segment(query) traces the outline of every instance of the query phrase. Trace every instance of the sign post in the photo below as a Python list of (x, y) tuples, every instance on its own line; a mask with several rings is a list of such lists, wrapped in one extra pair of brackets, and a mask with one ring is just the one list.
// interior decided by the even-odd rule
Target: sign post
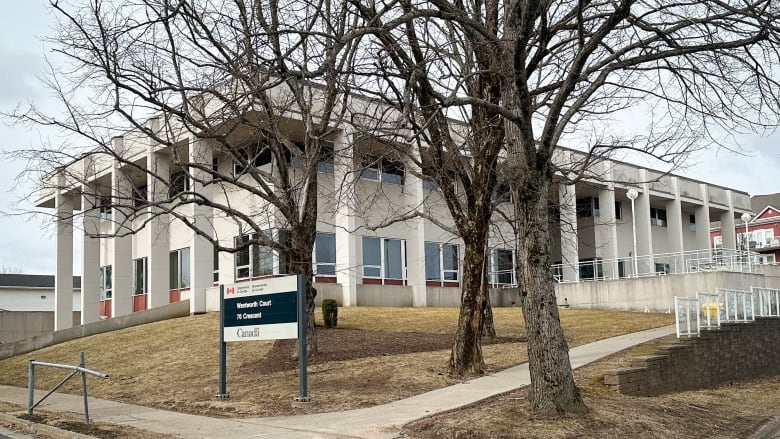
[(226, 386), (226, 351), (228, 342), (286, 339), (298, 339), (299, 344), (300, 390), (301, 395), (296, 397), (296, 401), (307, 402), (311, 399), (307, 396), (306, 303), (304, 287), (305, 280), (302, 274), (220, 286), (221, 313), (220, 324), (220, 354), (219, 389), (218, 398), (230, 398)]

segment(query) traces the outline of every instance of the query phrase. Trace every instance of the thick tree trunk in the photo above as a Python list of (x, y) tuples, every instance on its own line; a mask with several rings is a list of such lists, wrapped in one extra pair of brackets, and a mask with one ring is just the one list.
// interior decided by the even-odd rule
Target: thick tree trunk
[(464, 236), (465, 245), (464, 256), (461, 305), (456, 336), (448, 366), (450, 374), (462, 376), (469, 375), (478, 375), (484, 373), (484, 364), (481, 346), (481, 342), (483, 319), (483, 308), (485, 301), (482, 292), (483, 267), (484, 261), (485, 236), (472, 239)]
[(584, 403), (573, 379), (567, 343), (560, 322), (553, 281), (549, 271), (550, 263), (550, 234), (548, 221), (547, 196), (552, 173), (530, 171), (516, 192), (518, 219), (516, 231), (518, 246), (518, 281), (528, 340), (528, 354), (531, 383), (530, 400), (532, 409), (543, 414), (552, 415), (567, 413), (584, 413), (589, 410)]

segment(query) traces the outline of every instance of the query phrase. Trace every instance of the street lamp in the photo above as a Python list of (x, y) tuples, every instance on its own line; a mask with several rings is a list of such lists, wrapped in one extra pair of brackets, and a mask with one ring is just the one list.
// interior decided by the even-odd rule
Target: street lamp
[(633, 248), (633, 271), (634, 277), (638, 277), (637, 258), (637, 249), (636, 230), (635, 207), (635, 201), (639, 194), (635, 188), (630, 188), (626, 194), (627, 198), (631, 201), (632, 221)]
[(741, 215), (741, 218), (745, 225), (745, 241), (747, 253), (748, 265), (749, 272), (752, 272), (750, 249), (749, 223), (751, 216), (749, 213), (746, 212)]

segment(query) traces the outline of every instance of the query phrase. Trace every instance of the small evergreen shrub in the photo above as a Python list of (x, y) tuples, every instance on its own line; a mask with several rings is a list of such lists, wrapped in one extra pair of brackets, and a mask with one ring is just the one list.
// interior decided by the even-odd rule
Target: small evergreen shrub
[(324, 323), (327, 328), (334, 328), (337, 326), (338, 316), (338, 305), (336, 300), (330, 299), (323, 299), (321, 307), (323, 316)]

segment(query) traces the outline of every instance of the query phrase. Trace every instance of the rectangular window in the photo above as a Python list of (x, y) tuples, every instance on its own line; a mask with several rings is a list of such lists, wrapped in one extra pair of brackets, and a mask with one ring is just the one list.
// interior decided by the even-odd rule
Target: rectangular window
[(626, 265), (625, 261), (618, 261), (618, 276), (619, 278), (623, 278), (627, 277), (626, 274)]
[(363, 277), (369, 278), (392, 279), (405, 279), (406, 267), (405, 240), (369, 237), (364, 236), (362, 239), (363, 249)]
[(183, 170), (176, 172), (172, 173), (170, 179), (169, 194), (169, 198), (174, 198), (188, 191), (189, 191), (189, 177), (185, 171)]
[(714, 248), (722, 248), (722, 236), (717, 236), (713, 237), (713, 244)]
[(425, 242), (425, 266), (426, 280), (439, 281), (459, 281), (459, 259), (458, 246), (453, 244), (447, 244), (431, 242)]
[(105, 197), (100, 197), (99, 204), (99, 216), (100, 220), (110, 221), (112, 218), (112, 208), (111, 197), (107, 196), (103, 196)]
[(139, 209), (144, 207), (148, 205), (147, 190), (147, 184), (142, 185), (134, 187), (133, 196), (133, 204), (134, 208)]
[(695, 215), (689, 215), (689, 230), (692, 232), (696, 232), (696, 219)]
[[(253, 243), (240, 250), (235, 253), (235, 280), (247, 279), (276, 274), (284, 274), (288, 272), (287, 268), (286, 258), (279, 258), (283, 261), (275, 272), (274, 267), (274, 263), (275, 253), (271, 247)], [(243, 235), (239, 237), (234, 237), (234, 249), (240, 246), (258, 238), (257, 234)], [(268, 230), (262, 232), (269, 238), (272, 231)], [(281, 240), (286, 238), (281, 234), (288, 231), (280, 231)]]
[(217, 246), (213, 246), (213, 280), (214, 284), (219, 282), (219, 252)]
[(617, 220), (621, 220), (623, 219), (622, 208), (622, 202), (620, 201), (615, 201), (615, 219)]
[(400, 161), (388, 158), (381, 158), (374, 156), (365, 156), (363, 160), (363, 170), (360, 176), (364, 179), (384, 183), (402, 185), (404, 184), (405, 171), (403, 163)]
[(654, 263), (656, 275), (657, 274), (661, 274), (665, 275), (670, 273), (670, 264), (664, 263)]
[(169, 290), (178, 290), (188, 288), (190, 287), (190, 248), (183, 248), (169, 252)]
[(100, 300), (106, 300), (112, 298), (112, 266), (110, 265), (100, 267), (99, 276), (99, 296)]
[(650, 208), (650, 213), (651, 225), (662, 227), (666, 227), (667, 223), (666, 222), (666, 210), (658, 208)]
[(600, 216), (599, 199), (598, 197), (593, 197), (592, 200), (593, 212), (594, 216), (598, 217)]
[(147, 262), (147, 257), (133, 259), (133, 295), (142, 295), (147, 293), (148, 285)]
[(265, 140), (261, 140), (256, 143), (242, 150), (238, 153), (242, 158), (234, 160), (234, 175), (239, 176), (247, 172), (247, 165), (256, 168), (271, 164), (272, 162), (272, 154), (270, 149)]
[(490, 272), (491, 278), (491, 283), (496, 284), (515, 285), (514, 260), (514, 251), (506, 249), (494, 249), (491, 256), (491, 268)]
[(336, 268), (336, 242), (334, 233), (330, 233), (318, 232), (316, 236), (313, 259), (314, 259), (314, 263), (315, 275), (324, 276), (336, 276), (335, 266)]
[(585, 198), (580, 198), (576, 199), (576, 209), (577, 217), (580, 218), (590, 217), (594, 216), (594, 212), (593, 197), (587, 197)]

